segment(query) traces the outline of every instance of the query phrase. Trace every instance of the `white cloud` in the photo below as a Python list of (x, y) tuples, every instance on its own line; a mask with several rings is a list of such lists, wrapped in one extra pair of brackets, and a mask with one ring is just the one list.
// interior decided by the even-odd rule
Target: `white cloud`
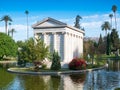
[[(14, 33), (14, 38), (16, 41), (19, 40), (26, 40), (27, 38), (27, 26), (25, 25), (19, 24), (17, 25), (13, 25), (13, 27), (16, 31), (15, 35)], [(29, 27), (29, 37), (33, 37), (33, 31), (30, 25)]]
[(26, 25), (19, 24), (17, 25), (12, 25), (13, 28), (15, 28), (15, 30), (25, 30), (26, 29)]
[(96, 14), (96, 15), (84, 16), (83, 15), (83, 19), (94, 19), (99, 17), (100, 16)]
[(97, 21), (99, 22), (95, 21), (97, 22), (92, 21), (94, 22), (86, 22), (82, 24), (83, 27), (96, 28), (100, 27), (102, 23), (101, 21)]
[[(101, 15), (97, 14), (86, 16), (82, 16), (83, 19), (80, 21), (81, 25), (81, 26), (85, 28), (85, 36), (95, 37), (97, 36), (98, 38), (100, 34), (104, 34), (103, 35), (105, 34), (104, 31), (101, 30), (101, 26), (104, 21), (110, 21), (109, 14), (109, 13), (107, 14), (99, 14)], [(12, 23), (14, 23), (11, 27), (15, 29), (16, 31), (16, 33), (14, 33), (14, 38), (16, 41), (19, 40), (23, 40), (27, 39), (26, 30), (27, 26), (26, 28), (26, 24), (25, 17), (21, 17), (19, 18), (15, 18), (15, 22)], [(42, 20), (42, 18), (39, 19), (39, 16), (32, 16), (30, 17), (29, 18), (29, 37), (33, 37), (33, 28), (32, 30), (31, 25), (37, 22), (38, 21)], [(66, 18), (68, 19), (61, 18), (57, 19), (68, 24), (69, 25), (74, 26), (75, 18), (75, 17), (73, 18)], [(117, 22), (118, 30), (120, 30), (120, 18), (120, 14), (117, 14)], [(0, 31), (5, 32), (4, 23), (0, 23)], [(113, 19), (113, 26), (114, 24), (114, 17)], [(120, 35), (120, 31), (119, 32), (119, 37)]]
[(0, 28), (0, 32), (5, 32), (5, 27), (1, 26)]
[[(109, 14), (101, 14), (103, 15), (99, 15), (85, 16), (84, 15), (83, 20), (81, 25), (86, 28), (85, 29), (86, 36), (93, 36), (91, 37), (98, 36), (98, 38), (100, 34), (104, 34), (103, 35), (105, 34), (104, 31), (101, 30), (101, 24), (102, 26), (103, 22), (108, 21), (110, 21)], [(119, 32), (120, 28), (120, 23), (119, 25), (120, 21), (120, 16), (118, 13), (117, 16), (117, 25), (119, 33), (119, 37), (120, 35), (120, 30)], [(113, 19), (113, 27), (114, 25), (114, 17)]]
[[(109, 14), (109, 13), (105, 14), (97, 14), (86, 16), (82, 16), (82, 20), (80, 22), (81, 26), (84, 27), (85, 31), (85, 36), (95, 37), (93, 36), (98, 37), (100, 36), (98, 35), (102, 34), (104, 37), (105, 32), (101, 30), (101, 25), (106, 21), (110, 21)], [(69, 25), (74, 26), (75, 18), (68, 18), (66, 19), (60, 19), (60, 21), (67, 23)], [(116, 26), (118, 26), (118, 30), (120, 30), (120, 18), (120, 14), (117, 14), (117, 21), (118, 25)], [(113, 27), (114, 25), (114, 17), (113, 19)], [(119, 32), (119, 37), (120, 35), (120, 31)]]
[(73, 25), (74, 21), (75, 23), (75, 18), (70, 18), (72, 19), (60, 19), (60, 21), (70, 25)]

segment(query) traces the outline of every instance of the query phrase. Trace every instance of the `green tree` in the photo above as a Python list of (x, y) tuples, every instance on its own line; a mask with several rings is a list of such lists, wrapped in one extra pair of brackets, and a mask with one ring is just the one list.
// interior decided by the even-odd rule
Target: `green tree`
[(27, 40), (29, 37), (29, 33), (28, 22), (28, 17), (29, 11), (27, 9), (25, 12), (26, 16), (27, 20), (26, 18), (27, 24)]
[(118, 6), (114, 5), (112, 7), (113, 14), (114, 12), (115, 24), (115, 28), (117, 31), (117, 26), (116, 15), (117, 7)]
[(0, 21), (4, 21), (5, 23), (5, 29), (7, 35), (8, 33), (8, 27), (7, 29), (8, 25), (8, 21), (12, 21), (11, 17), (7, 15), (6, 15), (2, 17)]
[(33, 38), (31, 38), (28, 40), (23, 44), (19, 42), (19, 45), (21, 45), (20, 49), (21, 47), (21, 49), (18, 54), (19, 54), (20, 61), (21, 60), (22, 60), (26, 62), (28, 62), (39, 61), (39, 62), (44, 60), (44, 59), (49, 57), (49, 47), (45, 47), (47, 46), (43, 43), (43, 41), (39, 39), (37, 39), (36, 38), (37, 44)]
[(98, 41), (98, 45), (101, 45), (99, 44), (103, 43), (103, 39), (101, 33)]
[(3, 59), (4, 56), (7, 56), (5, 57), (10, 56), (16, 56), (17, 52), (17, 45), (13, 39), (7, 35), (3, 33), (0, 33), (0, 60)]
[(17, 41), (18, 48), (19, 47), (23, 47), (25, 44), (25, 42), (21, 41)]
[(119, 49), (120, 44), (118, 43), (120, 43), (119, 40), (119, 36), (117, 31), (115, 30), (117, 29), (112, 29), (111, 35), (110, 36), (111, 38), (112, 50), (115, 51), (118, 49)]
[(107, 41), (106, 50), (106, 54), (109, 55), (110, 55), (111, 51), (111, 44), (110, 35), (108, 33), (107, 37)]
[(111, 30), (111, 26), (109, 22), (107, 21), (105, 21), (101, 26), (102, 30), (105, 30), (106, 33), (105, 34), (107, 37), (107, 30)]
[(54, 50), (52, 57), (52, 61), (51, 70), (57, 70), (61, 69), (60, 57), (57, 51), (56, 53)]
[(89, 53), (91, 57), (92, 62), (92, 66), (94, 61), (94, 56), (96, 52), (96, 49), (94, 45), (95, 45), (93, 41), (92, 41), (90, 45), (90, 48)]
[(76, 16), (75, 27), (80, 29), (81, 28), (80, 23), (80, 19), (82, 19), (82, 17), (78, 15)]
[(98, 54), (104, 54), (106, 49), (105, 44), (104, 38), (103, 40), (101, 33), (99, 38), (98, 45)]

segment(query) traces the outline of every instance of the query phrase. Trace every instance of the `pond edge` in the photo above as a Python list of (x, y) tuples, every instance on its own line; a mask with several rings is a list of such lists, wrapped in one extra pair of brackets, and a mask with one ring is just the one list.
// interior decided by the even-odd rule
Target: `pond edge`
[(104, 65), (103, 67), (97, 68), (88, 69), (84, 70), (76, 70), (64, 71), (60, 71), (46, 72), (35, 72), (25, 71), (27, 72), (17, 71), (13, 69), (15, 68), (8, 68), (7, 71), (11, 73), (20, 74), (24, 74), (37, 75), (56, 75), (69, 74), (76, 74), (84, 72), (89, 72), (102, 69), (106, 68)]

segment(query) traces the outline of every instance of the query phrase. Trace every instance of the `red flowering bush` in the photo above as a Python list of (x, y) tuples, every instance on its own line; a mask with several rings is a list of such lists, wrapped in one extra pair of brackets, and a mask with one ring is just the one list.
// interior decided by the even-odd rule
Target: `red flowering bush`
[(86, 64), (85, 60), (80, 58), (81, 59), (77, 58), (76, 58), (72, 59), (72, 60), (69, 64), (69, 69), (74, 70), (79, 70), (86, 69)]

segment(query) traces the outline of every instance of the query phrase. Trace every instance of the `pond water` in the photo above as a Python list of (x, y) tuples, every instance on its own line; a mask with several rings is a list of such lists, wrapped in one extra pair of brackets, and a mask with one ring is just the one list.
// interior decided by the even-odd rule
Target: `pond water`
[(39, 75), (31, 75), (15, 74), (9, 73), (4, 69), (0, 69), (0, 90), (114, 90), (114, 88), (120, 87), (120, 71), (116, 71), (110, 70), (110, 68), (106, 69), (105, 69), (94, 71), (81, 73), (77, 74), (65, 75), (56, 76), (44, 75), (45, 76)]

